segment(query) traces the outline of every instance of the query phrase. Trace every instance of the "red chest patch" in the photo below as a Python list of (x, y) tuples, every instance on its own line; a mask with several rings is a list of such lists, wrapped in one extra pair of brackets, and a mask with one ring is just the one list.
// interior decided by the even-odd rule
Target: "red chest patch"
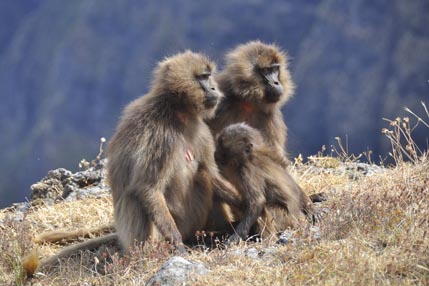
[(185, 158), (187, 162), (193, 162), (191, 161), (195, 160), (195, 158), (191, 150), (190, 149), (186, 149), (185, 154)]
[(188, 116), (185, 113), (177, 112), (177, 117), (182, 124), (186, 124), (188, 120)]
[(244, 103), (241, 103), (241, 106), (244, 112), (249, 113), (251, 113), (253, 109), (253, 108), (252, 104), (246, 102), (242, 102)]

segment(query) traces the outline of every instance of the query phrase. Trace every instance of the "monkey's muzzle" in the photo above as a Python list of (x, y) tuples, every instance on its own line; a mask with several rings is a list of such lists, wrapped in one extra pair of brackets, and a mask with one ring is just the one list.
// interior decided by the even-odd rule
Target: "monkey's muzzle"
[(218, 101), (218, 97), (209, 93), (205, 96), (204, 102), (204, 106), (207, 108), (211, 108), (215, 107)]

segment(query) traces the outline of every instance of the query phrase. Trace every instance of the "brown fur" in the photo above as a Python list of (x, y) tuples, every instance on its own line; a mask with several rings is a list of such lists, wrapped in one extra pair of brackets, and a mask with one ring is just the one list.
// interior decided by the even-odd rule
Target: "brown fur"
[[(216, 142), (216, 150), (215, 157), (222, 175), (231, 182), (242, 195), (244, 202), (244, 212), (236, 229), (237, 235), (243, 239), (247, 236), (251, 228), (260, 216), (267, 221), (270, 230), (274, 228), (276, 232), (281, 231), (288, 227), (295, 227), (302, 214), (303, 207), (308, 211), (311, 204), (310, 200), (283, 166), (283, 160), (272, 148), (265, 145), (260, 132), (244, 123), (229, 125), (219, 135)], [(276, 210), (279, 206), (280, 213)]]
[[(105, 243), (119, 241), (126, 250), (136, 242), (143, 242), (150, 238), (158, 238), (162, 236), (180, 246), (182, 242), (192, 239), (196, 231), (208, 228), (212, 230), (223, 230), (228, 228), (231, 219), (224, 203), (239, 208), (241, 200), (234, 187), (219, 175), (214, 158), (214, 142), (207, 125), (203, 122), (203, 118), (213, 115), (214, 107), (206, 108), (204, 104), (204, 93), (195, 77), (207, 71), (214, 72), (215, 66), (206, 57), (188, 51), (167, 59), (160, 63), (156, 71), (151, 91), (145, 96), (137, 99), (126, 108), (108, 148), (108, 174), (112, 190), (115, 213), (116, 233), (112, 233), (64, 248), (57, 254), (41, 261), (33, 254), (23, 261), (23, 268), (32, 275), (37, 267), (41, 269), (49, 267), (58, 262), (60, 258), (68, 256), (80, 250), (96, 248)], [(114, 225), (107, 225), (95, 229), (66, 232), (54, 232), (42, 234), (36, 238), (36, 242), (54, 242), (74, 239), (78, 236), (85, 236), (90, 233), (110, 231)], [(221, 93), (213, 89), (212, 93), (220, 97)], [(215, 88), (216, 83), (210, 80)]]
[[(280, 108), (292, 95), (294, 90), (294, 86), (287, 65), (287, 55), (276, 46), (265, 44), (258, 41), (254, 41), (240, 45), (226, 55), (226, 67), (219, 75), (217, 79), (219, 86), (225, 97), (221, 102), (218, 107), (214, 118), (208, 120), (208, 123), (214, 135), (218, 134), (227, 126), (234, 123), (244, 122), (261, 132), (265, 141), (268, 146), (273, 146), (278, 154), (285, 157), (285, 145), (287, 138), (287, 128), (284, 122)], [(272, 64), (279, 64), (279, 81), (283, 87), (283, 93), (280, 98), (276, 103), (268, 103), (265, 99), (264, 80), (258, 72), (258, 69), (266, 67)]]
[[(146, 242), (150, 237), (156, 238), (160, 236), (172, 242), (176, 245), (193, 238), (196, 231), (204, 229), (207, 225), (218, 226), (220, 222), (227, 224), (228, 218), (209, 217), (213, 214), (225, 213), (221, 210), (212, 210), (223, 205), (218, 201), (224, 201), (231, 205), (239, 206), (240, 201), (238, 195), (232, 185), (220, 177), (214, 159), (214, 141), (208, 127), (202, 119), (213, 115), (215, 107), (207, 108), (204, 103), (205, 94), (196, 77), (207, 72), (214, 72), (215, 65), (204, 56), (189, 51), (166, 59), (159, 64), (155, 72), (152, 87), (148, 94), (137, 99), (126, 107), (113, 137), (108, 147), (108, 175), (112, 190), (114, 208), (115, 226), (122, 246), (126, 249), (130, 247), (136, 242)], [(221, 92), (217, 92), (217, 97), (221, 96)]]
[(111, 222), (111, 224), (104, 225), (93, 228), (87, 229), (81, 229), (70, 231), (59, 231), (59, 230), (43, 233), (35, 237), (34, 240), (35, 243), (41, 243), (46, 242), (63, 244), (75, 241), (80, 238), (85, 238), (90, 237), (104, 233), (110, 233), (114, 231), (114, 226)]

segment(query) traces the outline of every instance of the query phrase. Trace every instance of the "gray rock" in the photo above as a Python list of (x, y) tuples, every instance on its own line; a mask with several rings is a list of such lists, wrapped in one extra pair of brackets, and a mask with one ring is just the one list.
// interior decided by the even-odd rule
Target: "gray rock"
[(77, 184), (81, 187), (85, 187), (90, 185), (97, 184), (102, 180), (102, 172), (99, 170), (96, 171), (92, 168), (85, 171), (78, 172), (74, 174), (72, 178), (73, 182)]
[(63, 168), (58, 168), (60, 169), (57, 169), (49, 171), (48, 172), (47, 178), (56, 179), (62, 182), (68, 179), (72, 176), (72, 172), (68, 170)]
[(276, 243), (279, 244), (286, 244), (290, 242), (293, 236), (293, 231), (287, 230), (280, 234), (279, 238)]
[(237, 248), (233, 249), (230, 253), (231, 253), (231, 255), (238, 257), (243, 257), (245, 254), (245, 252), (243, 248)]
[(86, 170), (73, 173), (71, 171), (61, 168), (49, 171), (46, 177), (39, 182), (32, 185), (30, 197), (33, 204), (37, 204), (41, 200), (45, 203), (54, 203), (64, 199), (70, 201), (92, 197), (102, 197), (108, 195), (110, 191), (110, 188), (104, 184), (106, 177), (106, 167), (107, 160), (104, 159), (99, 161), (92, 167)]
[(172, 256), (168, 261), (164, 263), (158, 271), (149, 279), (146, 285), (153, 286), (163, 285), (167, 286), (180, 285), (187, 285), (187, 281), (194, 275), (205, 275), (208, 273), (208, 269), (200, 262), (196, 262), (190, 261), (178, 256)]
[(317, 240), (321, 238), (321, 232), (319, 226), (318, 226), (315, 225), (310, 228), (310, 231), (312, 238)]
[(99, 184), (97, 185), (92, 187), (82, 188), (77, 187), (66, 197), (65, 201), (72, 201), (85, 199), (90, 198), (99, 198), (103, 197), (110, 196), (110, 188), (106, 186), (103, 184)]
[(255, 259), (259, 258), (260, 253), (259, 252), (256, 248), (252, 247), (252, 248), (247, 249), (246, 254), (246, 256), (250, 258)]
[(62, 194), (64, 188), (60, 180), (53, 178), (45, 177), (43, 180), (37, 183), (33, 184), (30, 188), (31, 189), (30, 198), (32, 200), (41, 199), (47, 201), (52, 201), (56, 200), (56, 198)]

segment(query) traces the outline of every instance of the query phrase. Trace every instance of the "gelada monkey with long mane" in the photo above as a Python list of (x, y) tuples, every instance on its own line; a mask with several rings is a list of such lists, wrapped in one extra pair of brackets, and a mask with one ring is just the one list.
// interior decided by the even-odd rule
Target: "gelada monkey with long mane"
[(222, 212), (217, 209), (223, 206), (216, 201), (221, 200), (234, 207), (240, 207), (241, 201), (234, 187), (220, 176), (214, 158), (214, 140), (208, 127), (203, 120), (212, 116), (221, 95), (212, 77), (216, 66), (204, 56), (190, 52), (185, 53), (169, 58), (160, 63), (155, 73), (155, 79), (149, 93), (131, 103), (125, 110), (114, 135), (108, 147), (108, 173), (113, 195), (115, 226), (121, 243), (126, 250), (137, 242), (143, 242), (159, 234), (179, 248), (183, 248), (182, 244), (194, 237), (196, 231), (205, 229), (209, 225), (214, 228), (227, 222), (227, 213), (222, 218), (217, 215)]
[[(289, 161), (284, 150), (287, 139), (287, 128), (282, 115), (281, 108), (288, 99), (293, 95), (294, 85), (287, 64), (287, 55), (276, 46), (258, 41), (252, 41), (238, 46), (226, 55), (225, 69), (216, 77), (220, 90), (224, 93), (224, 97), (220, 103), (213, 118), (207, 119), (208, 124), (215, 137), (227, 126), (236, 123), (244, 122), (260, 132), (267, 148), (272, 148), (286, 172)], [(279, 219), (286, 216), (284, 211), (276, 207), (268, 207), (267, 211), (276, 219), (279, 230), (283, 229), (288, 226), (287, 219)], [(323, 194), (310, 195), (310, 200), (315, 202), (325, 199)], [(301, 207), (307, 214), (312, 212), (312, 204), (303, 203)], [(303, 197), (307, 195), (301, 190)]]
[(294, 91), (294, 85), (287, 67), (287, 55), (276, 46), (265, 44), (259, 41), (253, 41), (238, 46), (226, 55), (225, 69), (216, 77), (220, 90), (225, 94), (217, 109), (215, 116), (207, 121), (214, 135), (219, 134), (227, 125), (243, 122), (256, 129), (261, 133), (267, 145), (275, 149), (278, 154), (286, 159), (285, 150), (285, 145), (287, 138), (287, 128), (282, 116), (281, 107), (292, 95)]
[(166, 239), (176, 246), (179, 251), (184, 251), (183, 243), (193, 239), (196, 231), (205, 229), (220, 230), (230, 224), (230, 218), (223, 202), (237, 209), (241, 208), (241, 198), (233, 186), (220, 176), (214, 158), (214, 140), (208, 127), (203, 120), (213, 115), (221, 94), (218, 90), (212, 75), (215, 70), (215, 65), (203, 55), (188, 51), (161, 61), (154, 73), (154, 79), (149, 93), (135, 100), (126, 107), (107, 150), (108, 160), (108, 177), (112, 190), (116, 233), (94, 239), (66, 248), (58, 254), (40, 262), (40, 266), (48, 266), (61, 258), (83, 249), (94, 248), (101, 244), (118, 239), (125, 251), (137, 243), (143, 243), (150, 239)]

